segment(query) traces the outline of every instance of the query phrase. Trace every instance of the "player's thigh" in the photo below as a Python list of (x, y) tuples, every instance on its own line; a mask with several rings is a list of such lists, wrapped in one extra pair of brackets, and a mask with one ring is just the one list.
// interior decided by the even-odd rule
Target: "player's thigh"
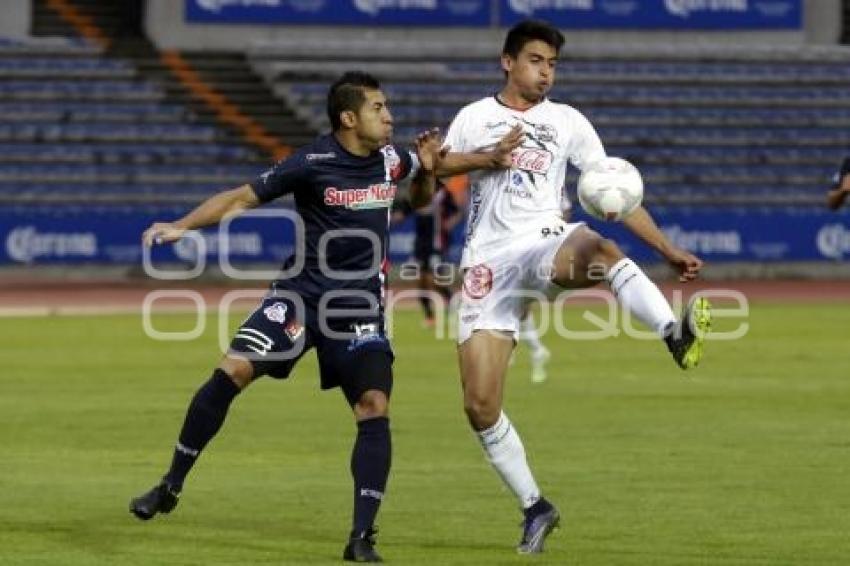
[(511, 354), (515, 344), (512, 333), (492, 330), (477, 330), (466, 340), (458, 346), (458, 354), (462, 385), (467, 406), (474, 404), (501, 407), (503, 395), (504, 383)]
[(580, 226), (573, 231), (561, 244), (557, 251), (553, 260), (552, 271), (552, 281), (563, 288), (572, 289), (591, 287), (604, 280), (608, 265), (608, 260), (600, 255), (608, 253), (609, 242), (596, 232), (585, 226)]
[[(339, 335), (318, 337), (316, 346), (319, 362), (321, 385), (322, 389), (340, 388), (357, 415), (360, 409), (368, 413), (375, 412), (374, 417), (386, 413), (386, 408), (392, 391), (394, 355), (389, 341), (384, 332), (382, 319), (355, 322), (345, 328), (334, 328)], [(375, 395), (369, 392), (378, 392), (383, 395)]]
[(298, 312), (294, 304), (289, 300), (277, 298), (266, 298), (240, 325), (234, 335), (227, 353), (220, 367), (229, 373), (228, 369), (238, 372), (240, 376), (244, 376), (247, 362), (253, 370), (251, 379), (264, 375), (282, 379), (288, 377), (295, 364), (312, 345), (303, 323), (299, 318), (305, 315)]

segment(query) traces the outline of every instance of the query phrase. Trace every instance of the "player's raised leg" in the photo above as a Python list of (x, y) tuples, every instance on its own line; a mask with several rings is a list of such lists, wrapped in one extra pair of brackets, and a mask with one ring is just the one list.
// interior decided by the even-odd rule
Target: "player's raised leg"
[(184, 481), (194, 465), (201, 452), (222, 426), (230, 405), (235, 398), (253, 379), (254, 371), (252, 364), (245, 359), (229, 356), (224, 358), (209, 380), (197, 391), (190, 402), (178, 440), (174, 450), (171, 466), (159, 483), (147, 492), (131, 500), (130, 510), (138, 519), (149, 520), (158, 513), (169, 513), (177, 505)]
[(564, 288), (583, 288), (592, 286), (603, 280), (607, 281), (618, 302), (639, 320), (664, 339), (676, 363), (683, 369), (694, 368), (701, 359), (704, 335), (710, 328), (710, 305), (705, 298), (698, 297), (691, 300), (680, 321), (677, 320), (668, 302), (661, 292), (637, 264), (625, 256), (616, 244), (585, 227), (579, 227), (560, 246), (553, 263), (553, 281)]
[(528, 464), (524, 447), (519, 435), (502, 409), (504, 382), (509, 359), (514, 346), (513, 337), (507, 333), (488, 330), (478, 330), (459, 346), (459, 357), (464, 398), (464, 408), (471, 426), (476, 433), (490, 463), (516, 497), (525, 515), (523, 534), (517, 550), (522, 553), (537, 553), (542, 551), (545, 538), (558, 524), (559, 518), (557, 510), (542, 496)]

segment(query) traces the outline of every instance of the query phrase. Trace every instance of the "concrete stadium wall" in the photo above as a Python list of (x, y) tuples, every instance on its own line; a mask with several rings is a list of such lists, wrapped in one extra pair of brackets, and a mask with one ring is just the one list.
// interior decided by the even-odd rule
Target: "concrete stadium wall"
[[(146, 29), (152, 40), (161, 48), (195, 50), (242, 50), (257, 41), (267, 42), (284, 37), (290, 40), (298, 37), (313, 38), (324, 35), (338, 40), (379, 36), (384, 39), (435, 41), (457, 39), (485, 42), (492, 42), (495, 47), (501, 44), (503, 33), (502, 29), (417, 29), (390, 27), (381, 29), (357, 27), (217, 25), (186, 24), (184, 20), (185, 3), (181, 0), (148, 0), (146, 12)], [(841, 0), (804, 0), (805, 22), (803, 31), (751, 32), (707, 32), (692, 31), (670, 32), (600, 31), (569, 31), (568, 43), (590, 45), (639, 42), (675, 44), (769, 44), (794, 45), (838, 43), (841, 31)]]
[(31, 29), (31, 15), (32, 13), (31, 0), (0, 0), (0, 37), (11, 38), (22, 38), (30, 35)]

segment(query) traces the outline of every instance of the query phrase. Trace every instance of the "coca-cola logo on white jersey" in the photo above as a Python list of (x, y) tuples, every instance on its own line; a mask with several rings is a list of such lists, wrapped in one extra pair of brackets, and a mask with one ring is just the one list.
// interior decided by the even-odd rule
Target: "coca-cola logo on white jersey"
[(520, 148), (512, 154), (512, 162), (514, 168), (538, 174), (546, 174), (552, 164), (553, 158), (552, 153), (544, 149), (536, 148)]

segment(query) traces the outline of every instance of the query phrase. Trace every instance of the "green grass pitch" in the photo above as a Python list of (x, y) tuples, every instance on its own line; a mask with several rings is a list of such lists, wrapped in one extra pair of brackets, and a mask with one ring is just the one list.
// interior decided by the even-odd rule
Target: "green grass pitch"
[[(399, 312), (396, 321), (396, 384), (393, 398), (394, 464), (387, 499), (379, 517), (378, 548), (388, 562), (403, 565), (573, 564), (578, 565), (831, 565), (845, 563), (850, 553), (850, 374), (850, 307), (846, 305), (753, 306), (748, 336), (738, 341), (709, 343), (703, 365), (693, 374), (678, 371), (661, 344), (619, 338), (596, 342), (568, 342), (551, 333), (545, 339), (553, 354), (548, 383), (532, 385), (525, 351), (519, 351), (509, 379), (506, 408), (521, 433), (541, 488), (562, 509), (563, 527), (549, 538), (546, 555), (531, 559), (514, 555), (521, 514), (486, 462), (462, 415), (454, 346), (420, 329), (418, 312)], [(0, 565), (338, 564), (349, 525), (351, 487), (348, 469), (354, 426), (340, 392), (319, 393), (312, 354), (286, 383), (262, 379), (236, 401), (225, 427), (198, 462), (176, 511), (143, 524), (127, 513), (128, 498), (150, 487), (165, 469), (189, 397), (210, 372), (219, 355), (213, 331), (192, 342), (155, 342), (144, 336), (139, 316), (8, 318), (0, 320)], [(161, 328), (184, 329), (192, 324), (191, 316), (161, 315), (154, 320)], [(731, 328), (732, 321), (718, 321), (717, 329)]]

